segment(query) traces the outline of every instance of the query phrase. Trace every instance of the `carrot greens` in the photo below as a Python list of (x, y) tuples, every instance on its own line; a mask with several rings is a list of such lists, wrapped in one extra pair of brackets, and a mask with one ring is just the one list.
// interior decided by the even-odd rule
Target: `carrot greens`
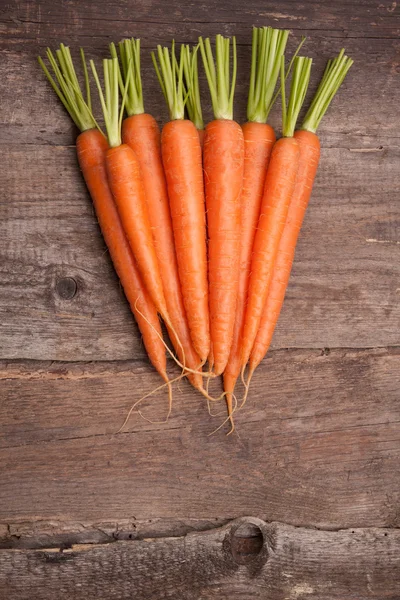
[(298, 116), (303, 104), (308, 87), (310, 76), (312, 62), (312, 58), (301, 57), (297, 56), (294, 61), (293, 67), (293, 71), (288, 102), (286, 105), (285, 78), (285, 73), (284, 56), (281, 60), (281, 78), (282, 86), (281, 90), (282, 102), (282, 128), (284, 137), (292, 137), (294, 133)]
[(275, 100), (274, 92), (280, 71), (281, 60), (284, 54), (289, 33), (289, 30), (284, 30), (274, 29), (270, 27), (253, 27), (252, 53), (251, 68), (247, 115), (248, 121), (265, 123)]
[(320, 83), (302, 124), (301, 128), (315, 133), (321, 120), (326, 112), (333, 98), (337, 92), (354, 61), (344, 54), (344, 49), (342, 49), (337, 57), (328, 61), (327, 65)]
[(98, 127), (97, 123), (92, 112), (91, 102), (90, 85), (84, 51), (81, 47), (80, 54), (83, 70), (86, 95), (86, 100), (78, 80), (69, 48), (62, 43), (54, 55), (50, 48), (47, 48), (46, 55), (53, 72), (53, 77), (41, 57), (38, 57), (38, 61), (46, 77), (75, 124), (81, 132)]
[(220, 119), (233, 120), (233, 105), (237, 71), (236, 37), (232, 37), (232, 67), (231, 64), (231, 40), (219, 34), (216, 36), (215, 49), (215, 61), (212, 49), (210, 39), (199, 37), (199, 42), (204, 68), (208, 82), (215, 119)]

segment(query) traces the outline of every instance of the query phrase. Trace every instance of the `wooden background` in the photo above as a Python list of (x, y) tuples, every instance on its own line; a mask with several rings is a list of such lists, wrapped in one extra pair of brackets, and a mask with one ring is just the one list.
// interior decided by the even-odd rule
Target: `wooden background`
[[(133, 598), (234, 599), (400, 599), (400, 359), (400, 208), (400, 110), (400, 7), (390, 0), (275, 2), (124, 0), (0, 1), (0, 273), (0, 600)], [(152, 424), (133, 415), (124, 433), (116, 433), (133, 401), (157, 385), (103, 243), (85, 187), (77, 168), (74, 145), (76, 132), (39, 70), (35, 56), (62, 41), (75, 49), (82, 44), (90, 57), (101, 58), (110, 41), (133, 35), (142, 38), (146, 106), (162, 122), (167, 116), (148, 55), (157, 42), (194, 42), (198, 35), (237, 34), (240, 64), (235, 118), (244, 120), (249, 67), (251, 25), (283, 26), (294, 31), (288, 49), (293, 50), (303, 34), (308, 37), (304, 51), (314, 58), (311, 95), (326, 60), (343, 46), (356, 62), (321, 127), (322, 161), (296, 256), (293, 274), (271, 352), (255, 375), (251, 398), (237, 418), (237, 433), (227, 439), (223, 431), (208, 436), (223, 418), (210, 418), (203, 400), (184, 381), (175, 391), (174, 411), (167, 425)], [(166, 395), (160, 394), (144, 404), (144, 415), (161, 420), (166, 412)], [(279, 110), (274, 111), (271, 122), (279, 127)]]

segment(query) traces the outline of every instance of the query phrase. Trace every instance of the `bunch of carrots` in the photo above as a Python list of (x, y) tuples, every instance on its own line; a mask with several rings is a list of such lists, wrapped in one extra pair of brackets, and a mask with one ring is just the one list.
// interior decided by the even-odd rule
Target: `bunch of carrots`
[[(141, 79), (140, 40), (131, 38), (110, 46), (110, 58), (103, 60), (103, 82), (92, 59), (88, 68), (84, 51), (80, 49), (84, 85), (78, 79), (69, 48), (63, 45), (54, 52), (46, 50), (51, 72), (40, 57), (38, 63), (80, 132), (76, 142), (78, 161), (86, 182), (109, 253), (140, 330), (149, 358), (168, 388), (171, 408), (172, 392), (166, 364), (166, 351), (173, 357), (184, 375), (209, 402), (226, 397), (231, 432), (234, 428), (233, 413), (245, 403), (253, 373), (267, 353), (283, 303), (294, 258), (296, 245), (321, 156), (317, 128), (353, 62), (343, 51), (329, 61), (300, 128), (297, 121), (305, 99), (310, 78), (312, 59), (298, 55), (304, 38), (287, 66), (284, 56), (289, 32), (268, 27), (254, 28), (246, 124), (240, 125), (233, 118), (237, 65), (235, 40), (216, 35), (214, 52), (210, 40), (200, 38), (195, 48), (182, 44), (178, 54), (174, 42), (170, 48), (158, 46), (151, 58), (171, 117), (161, 130), (153, 116), (145, 112)], [(199, 61), (203, 63), (215, 119), (204, 128), (199, 85)], [(267, 120), (272, 107), (279, 96), (282, 104), (282, 136), (279, 140)], [(99, 126), (92, 109), (89, 71), (91, 70), (102, 108), (105, 133)], [(209, 379), (223, 375), (224, 391), (218, 399), (208, 394)], [(240, 376), (245, 388), (240, 406), (234, 390)], [(159, 316), (165, 323), (174, 353), (164, 341)]]

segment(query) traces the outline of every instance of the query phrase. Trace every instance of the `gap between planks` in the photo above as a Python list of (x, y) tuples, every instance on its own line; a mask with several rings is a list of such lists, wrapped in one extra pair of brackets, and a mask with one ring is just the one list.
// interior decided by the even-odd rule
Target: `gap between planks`
[[(142, 522), (132, 519), (112, 524), (108, 523), (54, 522), (45, 522), (37, 521), (18, 523), (0, 523), (0, 550), (21, 550), (57, 552), (71, 552), (90, 549), (100, 546), (122, 542), (128, 542), (151, 541), (183, 538), (191, 534), (210, 532), (227, 527), (234, 521), (235, 517), (229, 518), (213, 517), (206, 519), (194, 519), (182, 517), (176, 521), (172, 519), (168, 521), (156, 517), (149, 522)], [(353, 534), (359, 531), (366, 533), (376, 531), (399, 531), (400, 527), (395, 526), (385, 527), (325, 527), (305, 525), (295, 525), (282, 522), (270, 521), (264, 516), (258, 516), (269, 526), (283, 525), (294, 529), (328, 533), (348, 533)]]
[[(132, 375), (131, 367), (147, 369), (150, 363), (140, 358), (120, 360), (67, 361), (9, 358), (0, 358), (0, 381), (16, 379), (55, 380), (72, 380), (114, 377), (128, 377)], [(315, 357), (316, 353), (320, 356), (328, 356), (332, 353), (343, 358), (360, 354), (377, 354), (384, 353), (397, 355), (400, 345), (387, 345), (389, 346), (353, 347), (320, 347), (308, 348), (296, 347), (272, 349), (268, 352), (268, 357), (272, 356), (304, 353)]]

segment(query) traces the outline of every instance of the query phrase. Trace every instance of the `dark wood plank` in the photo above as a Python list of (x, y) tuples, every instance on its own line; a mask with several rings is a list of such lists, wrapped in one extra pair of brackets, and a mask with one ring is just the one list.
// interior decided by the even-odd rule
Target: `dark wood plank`
[(2, 7), (1, 20), (1, 43), (7, 47), (13, 46), (20, 49), (30, 45), (35, 47), (63, 39), (75, 44), (102, 44), (109, 39), (130, 36), (141, 37), (145, 43), (154, 46), (156, 41), (167, 42), (175, 36), (185, 42), (192, 41), (194, 36), (204, 32), (211, 33), (237, 34), (240, 42), (247, 42), (248, 26), (269, 24), (301, 31), (322, 33), (325, 39), (343, 36), (351, 39), (359, 37), (397, 39), (399, 32), (399, 10), (391, 1), (361, 0), (355, 7), (352, 3), (306, 0), (300, 4), (294, 0), (286, 0), (284, 4), (275, 0), (266, 4), (261, 0), (252, 0), (246, 4), (234, 2), (221, 2), (217, 4), (211, 0), (205, 0), (201, 3), (191, 2), (184, 4), (178, 0), (169, 0), (167, 11), (164, 1), (144, 0), (136, 4), (134, 12), (129, 2), (109, 3), (105, 0), (100, 0), (94, 4), (88, 0), (71, 0), (67, 3), (54, 3), (50, 0), (38, 0), (34, 3), (24, 0), (15, 4), (10, 2)]
[(180, 598), (184, 600), (213, 599), (223, 600), (256, 598), (262, 600), (295, 600), (308, 598), (312, 600), (395, 600), (399, 597), (400, 531), (372, 529), (357, 529), (332, 532), (296, 528), (279, 523), (267, 524), (259, 519), (244, 518), (222, 528), (203, 533), (195, 533), (182, 537), (117, 542), (99, 546), (77, 545), (66, 551), (40, 551), (0, 550), (0, 598), (6, 600), (24, 600), (39, 597), (43, 600), (55, 598), (73, 600), (111, 600)]
[[(8, 194), (3, 201), (0, 225), (1, 255), (0, 320), (1, 324), (0, 356), (7, 358), (22, 358), (68, 360), (119, 360), (143, 356), (137, 332), (104, 247), (90, 202), (78, 172), (73, 148), (42, 146), (24, 146), (1, 150), (3, 188)], [(299, 347), (353, 347), (394, 346), (400, 343), (399, 271), (400, 267), (399, 220), (400, 215), (395, 190), (400, 150), (390, 146), (384, 153), (362, 153), (325, 147), (322, 166), (299, 244), (291, 282), (274, 341), (274, 348)], [(63, 278), (73, 278), (78, 289), (72, 298), (61, 297), (58, 286)], [(28, 165), (19, 174), (14, 171), (14, 164)]]
[[(367, 38), (353, 39), (343, 35), (333, 40), (320, 33), (311, 33), (303, 49), (313, 60), (313, 73), (309, 93), (310, 98), (317, 85), (327, 59), (336, 54), (343, 45), (355, 61), (351, 73), (324, 119), (321, 126), (323, 145), (359, 149), (370, 149), (391, 146), (399, 147), (399, 115), (392, 109), (397, 97), (400, 58), (397, 41), (378, 38), (372, 41)], [(0, 143), (68, 145), (74, 145), (76, 130), (43, 75), (37, 62), (37, 53), (44, 56), (45, 48), (14, 50), (11, 45), (2, 55), (0, 87), (2, 102), (2, 134)], [(153, 46), (144, 44), (142, 51), (142, 63), (145, 101), (148, 110), (161, 121), (167, 120), (168, 114), (151, 61), (150, 52)], [(251, 50), (249, 45), (251, 30), (248, 25), (242, 41), (248, 42), (238, 47), (238, 67), (239, 71), (235, 99), (235, 116), (240, 121), (245, 120)], [(106, 36), (99, 47), (93, 46), (93, 38), (85, 46), (88, 56), (98, 61), (108, 53), (108, 40)], [(211, 118), (209, 97), (204, 77), (200, 69), (202, 87), (203, 108), (207, 119)], [(280, 108), (278, 104), (273, 110), (270, 119), (275, 128), (280, 129)], [(288, 42), (288, 52), (292, 53), (300, 40), (300, 34), (294, 31)], [(79, 65), (79, 54), (73, 40), (69, 40), (60, 32), (60, 40), (70, 43), (72, 52)], [(177, 41), (190, 41), (175, 30), (173, 34)], [(46, 42), (54, 49), (60, 41), (51, 39)], [(371, 94), (371, 86), (383, 93)], [(195, 42), (198, 33), (194, 30), (191, 41)], [(112, 40), (119, 40), (118, 35), (114, 33)], [(153, 41), (159, 40), (155, 31)], [(207, 28), (206, 33), (213, 34)], [(360, 156), (360, 164), (364, 157)]]
[[(27, 45), (22, 53), (8, 50), (0, 68), (1, 95), (4, 99), (2, 141), (12, 143), (0, 149), (3, 168), (0, 175), (0, 205), (4, 218), (0, 222), (2, 284), (0, 290), (0, 321), (2, 325), (0, 357), (72, 360), (122, 360), (144, 356), (134, 325), (104, 249), (86, 192), (78, 172), (72, 144), (76, 133), (36, 64), (35, 48)], [(313, 32), (308, 43), (309, 52), (316, 58), (316, 75), (320, 74), (325, 59), (344, 42), (357, 63), (322, 128), (323, 158), (312, 201), (298, 249), (294, 271), (285, 306), (274, 341), (274, 348), (299, 347), (367, 347), (399, 344), (399, 293), (397, 283), (400, 247), (397, 169), (399, 158), (399, 115), (392, 110), (396, 102), (397, 44), (390, 39), (340, 38), (335, 42), (325, 36), (331, 10), (337, 19), (348, 10), (344, 5), (323, 6), (324, 33)], [(45, 27), (50, 26), (61, 35), (61, 16), (64, 9), (75, 16), (75, 28), (87, 32), (87, 18), (92, 9), (85, 4), (71, 3), (61, 11), (53, 5), (20, 3), (15, 17), (9, 7), (5, 9), (4, 19), (12, 39), (28, 34), (24, 28), (39, 24), (39, 43), (55, 43)], [(144, 74), (152, 111), (161, 119), (167, 117), (148, 55), (144, 54)], [(383, 9), (374, 3), (366, 3), (363, 18), (379, 21), (379, 33), (383, 38), (386, 25), (397, 23), (397, 11)], [(240, 47), (240, 62), (244, 76), (239, 78), (237, 98), (238, 114), (243, 119), (248, 75), (249, 48)], [(59, 290), (65, 278), (78, 288), (71, 299), (60, 296)], [(106, 35), (98, 48), (89, 40), (89, 51), (98, 57), (104, 52), (107, 42)], [(241, 27), (250, 23), (256, 9), (253, 4), (245, 9)], [(114, 22), (125, 27), (125, 5), (119, 5)], [(196, 14), (186, 13), (191, 23), (185, 24), (197, 35), (192, 19), (200, 19), (204, 6)], [(109, 30), (108, 7), (104, 6), (104, 16), (94, 21)], [(373, 81), (376, 88), (384, 91), (384, 98), (371, 93), (367, 80)], [(147, 31), (157, 39), (159, 23)], [(178, 39), (185, 39), (178, 23), (174, 36)], [(141, 3), (140, 11), (150, 10), (146, 3)], [(299, 9), (290, 3), (288, 14)], [(278, 123), (278, 109), (272, 121)], [(221, 20), (226, 11), (222, 4)]]
[[(176, 390), (173, 414), (167, 424), (150, 424), (134, 414), (124, 434), (115, 435), (133, 401), (157, 385), (159, 381), (149, 367), (139, 361), (105, 364), (7, 363), (1, 368), (0, 451), (0, 522), (4, 525), (35, 520), (86, 523), (118, 521), (134, 517), (139, 521), (174, 518), (182, 521), (194, 519), (226, 520), (246, 513), (299, 525), (315, 525), (320, 527), (399, 526), (400, 410), (398, 399), (400, 364), (398, 349), (372, 351), (338, 350), (327, 352), (306, 350), (272, 352), (255, 376), (249, 403), (237, 416), (237, 434), (227, 438), (221, 432), (208, 436), (224, 417), (209, 418), (205, 403), (185, 382)], [(146, 401), (142, 411), (148, 418), (160, 420), (165, 414), (167, 401), (165, 393)], [(223, 403), (217, 406), (224, 413)]]

